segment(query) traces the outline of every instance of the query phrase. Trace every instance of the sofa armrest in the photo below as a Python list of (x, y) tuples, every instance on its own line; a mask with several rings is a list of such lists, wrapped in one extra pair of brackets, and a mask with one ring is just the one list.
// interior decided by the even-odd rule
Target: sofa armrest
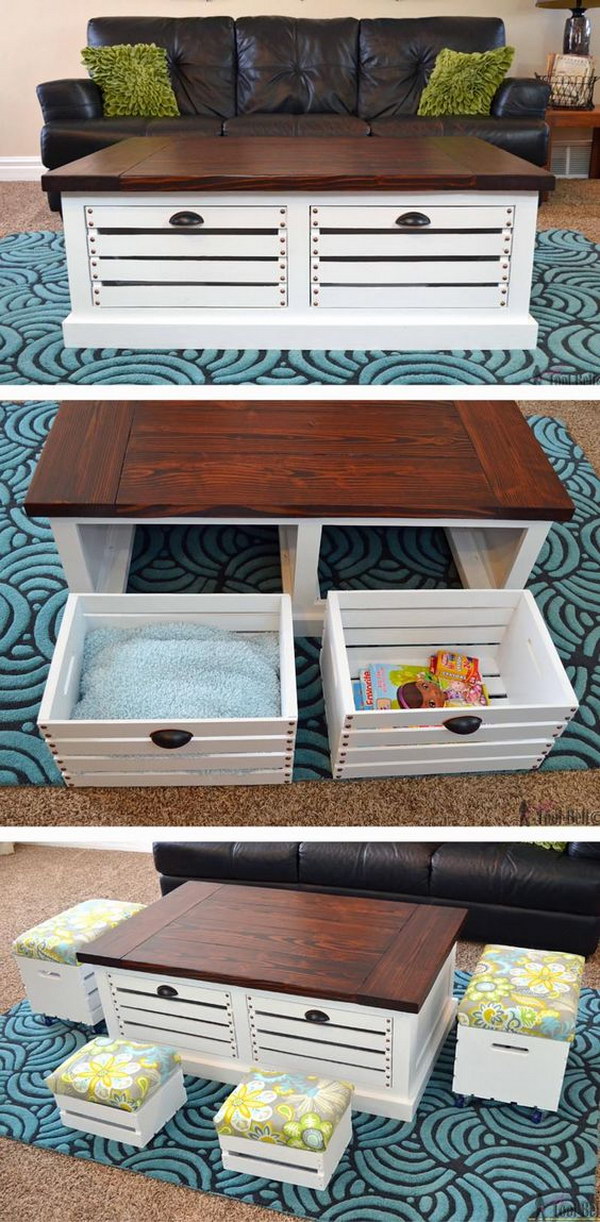
[(103, 117), (102, 93), (96, 83), (89, 78), (67, 79), (51, 81), (38, 85), (36, 91), (42, 110), (45, 122), (50, 123), (57, 121), (95, 119)]
[(545, 82), (530, 78), (506, 78), (502, 83), (494, 96), (491, 107), (491, 114), (498, 118), (508, 117), (519, 118), (544, 118), (550, 95), (550, 87)]

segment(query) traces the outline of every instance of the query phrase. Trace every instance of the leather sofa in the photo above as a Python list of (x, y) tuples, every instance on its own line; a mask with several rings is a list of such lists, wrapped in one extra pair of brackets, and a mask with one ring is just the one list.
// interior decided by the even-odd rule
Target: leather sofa
[[(132, 135), (190, 132), (200, 136), (336, 136), (365, 137), (461, 134), (476, 135), (538, 165), (547, 164), (548, 130), (544, 117), (550, 90), (537, 80), (507, 78), (496, 92), (490, 116), (427, 118), (417, 116), (420, 95), (442, 47), (468, 52), (489, 50), (505, 44), (504, 22), (497, 18), (445, 17), (408, 19), (299, 19), (284, 16), (230, 17), (94, 17), (88, 24), (88, 45), (152, 42), (166, 48), (171, 78), (181, 117), (160, 119), (127, 118), (104, 119), (100, 89), (91, 79), (55, 80), (37, 86), (45, 123), (41, 137), (42, 161), (51, 170)], [(50, 205), (58, 208), (59, 197), (53, 196)]]
[(163, 895), (190, 879), (336, 893), (467, 908), (469, 913), (462, 937), (479, 942), (495, 942), (590, 955), (596, 948), (600, 934), (600, 843), (572, 842), (562, 854), (530, 844), (473, 842), (434, 843), (430, 842), (157, 842), (152, 849)]

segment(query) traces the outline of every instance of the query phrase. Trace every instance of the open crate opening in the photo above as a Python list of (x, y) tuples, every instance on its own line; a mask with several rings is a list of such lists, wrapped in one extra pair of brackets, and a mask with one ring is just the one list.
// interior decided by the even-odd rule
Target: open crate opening
[[(529, 769), (539, 766), (577, 707), (577, 700), (534, 599), (527, 590), (462, 590), (347, 592), (328, 594), (321, 662), (333, 775), (336, 779), (365, 776)], [(439, 649), (456, 650), (479, 658), (482, 675), (490, 696), (490, 705), (459, 708), (356, 710), (351, 681), (371, 662), (428, 667), (430, 656)]]
[[(291, 781), (297, 717), (297, 705), (291, 603), (288, 595), (170, 595), (76, 595), (68, 598), (37, 722), (68, 784), (104, 786), (244, 784), (279, 783)], [(277, 633), (279, 641), (280, 710), (275, 717), (109, 719), (82, 720), (72, 716), (80, 694), (84, 645), (88, 631), (102, 627), (129, 629), (149, 625), (183, 623), (207, 625), (242, 633)]]

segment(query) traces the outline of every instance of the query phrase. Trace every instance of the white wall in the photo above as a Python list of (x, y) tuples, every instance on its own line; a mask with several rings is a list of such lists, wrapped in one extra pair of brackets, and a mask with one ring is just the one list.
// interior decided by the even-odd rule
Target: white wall
[[(507, 27), (507, 41), (518, 49), (513, 71), (525, 75), (544, 70), (548, 51), (561, 49), (565, 11), (535, 10), (534, 0), (366, 0), (26, 0), (4, 0), (2, 22), (2, 63), (0, 75), (0, 158), (32, 157), (37, 155), (41, 116), (35, 95), (35, 84), (46, 80), (87, 75), (80, 65), (80, 50), (85, 44), (87, 19), (91, 16), (123, 14), (185, 16), (281, 13), (303, 16), (333, 17), (341, 15), (407, 17), (447, 15), (502, 16)], [(600, 58), (600, 13), (593, 13), (595, 51)]]

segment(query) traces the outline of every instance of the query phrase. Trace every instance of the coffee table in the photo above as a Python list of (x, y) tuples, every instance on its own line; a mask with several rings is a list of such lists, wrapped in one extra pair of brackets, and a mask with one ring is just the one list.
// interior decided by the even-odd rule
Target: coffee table
[(130, 138), (42, 176), (44, 189), (61, 193), (72, 310), (62, 327), (66, 346), (169, 348), (496, 349), (536, 347), (537, 327), (529, 308), (538, 197), (555, 186), (550, 173), (476, 138), (354, 139), (203, 138), (165, 136)]
[(279, 526), (283, 590), (291, 595), (296, 633), (320, 635), (324, 611), (318, 585), (318, 562), (322, 531), (326, 525), (444, 526), (463, 585), (480, 589), (524, 586), (553, 521), (571, 518), (574, 506), (517, 407), (509, 402), (378, 402), (347, 399), (343, 401), (66, 402), (61, 405), (32, 480), (25, 504), (27, 515), (49, 517), (69, 587), (74, 592), (120, 593), (126, 589), (135, 529), (139, 523), (190, 524), (259, 522)]
[(79, 952), (79, 960), (93, 965), (110, 1036), (172, 1044), (181, 1051), (184, 1071), (234, 1083), (253, 1065), (318, 1073), (355, 1082), (355, 1106), (379, 1115), (411, 1120), (454, 1018), (456, 1004), (452, 997), (455, 944), (468, 913), (464, 909), (208, 882), (188, 882)]

